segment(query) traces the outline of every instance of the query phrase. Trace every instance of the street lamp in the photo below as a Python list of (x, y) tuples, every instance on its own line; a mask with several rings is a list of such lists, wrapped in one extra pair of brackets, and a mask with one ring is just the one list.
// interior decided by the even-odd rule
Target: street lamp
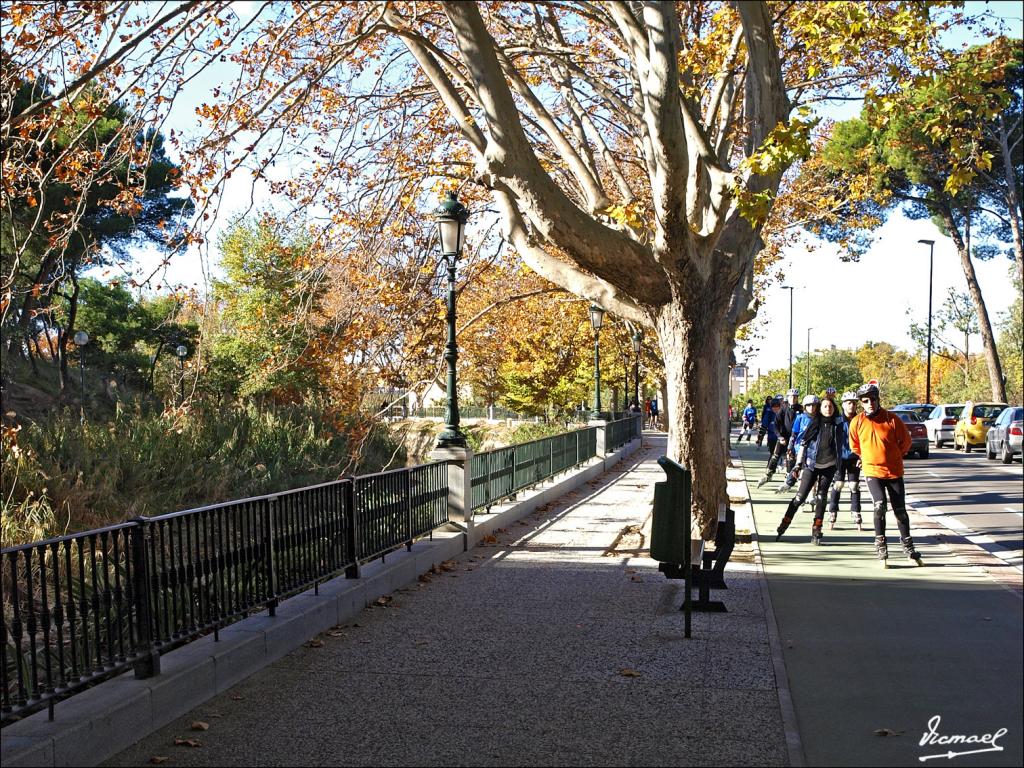
[(85, 330), (79, 330), (74, 335), (73, 340), (79, 351), (80, 373), (81, 389), (82, 393), (80, 417), (80, 423), (84, 425), (85, 416), (84, 407), (85, 409), (86, 394), (84, 378), (85, 362), (85, 348), (91, 339)]
[(642, 344), (642, 332), (639, 330), (635, 330), (632, 336), (632, 345), (635, 357), (634, 358), (634, 402), (639, 408), (639, 356)]
[(596, 304), (592, 304), (589, 311), (592, 325), (594, 332), (594, 374), (595, 388), (594, 409), (591, 415), (591, 420), (599, 420), (601, 416), (600, 369), (599, 333), (603, 324), (605, 310)]
[(437, 448), (456, 447), (467, 448), (466, 436), (459, 429), (460, 420), (457, 396), (456, 364), (458, 356), (456, 340), (456, 297), (455, 288), (457, 263), (464, 245), (465, 226), (471, 212), (457, 198), (454, 191), (449, 191), (446, 198), (435, 211), (443, 263), (448, 272), (447, 322), (448, 330), (448, 339), (444, 356), (448, 366), (447, 385), (447, 403), (445, 428), (438, 437)]
[(183, 344), (179, 344), (176, 348), (175, 352), (179, 360), (180, 366), (179, 389), (179, 407), (184, 403), (184, 361), (188, 353), (188, 348)]
[(810, 343), (810, 333), (813, 328), (808, 326), (807, 333), (807, 343), (806, 372), (805, 394), (810, 394), (810, 350), (811, 352)]
[(929, 278), (928, 311), (927, 352), (926, 389), (926, 394), (925, 403), (931, 404), (931, 399), (930, 395), (931, 389), (931, 366), (932, 344), (932, 285), (933, 269), (934, 241), (927, 239), (921, 239), (917, 242), (929, 245)]
[(792, 369), (793, 349), (793, 291), (797, 288), (793, 286), (783, 285), (782, 288), (790, 291), (790, 312), (789, 335), (789, 363), (788, 386), (791, 390), (793, 386), (793, 373)]

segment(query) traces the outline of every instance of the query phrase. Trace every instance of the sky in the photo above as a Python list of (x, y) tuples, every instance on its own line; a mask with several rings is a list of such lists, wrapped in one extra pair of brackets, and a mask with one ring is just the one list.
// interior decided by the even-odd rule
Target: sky
[[(793, 336), (794, 358), (807, 348), (807, 329), (811, 326), (811, 348), (855, 348), (868, 341), (886, 341), (904, 349), (913, 350), (906, 310), (913, 307), (919, 324), (927, 321), (928, 289), (928, 247), (916, 242), (922, 238), (935, 240), (933, 299), (935, 309), (941, 306), (950, 286), (965, 292), (963, 272), (951, 240), (942, 236), (929, 220), (911, 221), (896, 212), (876, 233), (874, 244), (857, 263), (843, 263), (838, 257), (838, 249), (825, 243), (812, 252), (792, 248), (779, 264), (787, 284), (800, 287), (793, 295)], [(215, 242), (231, 215), (249, 207), (251, 184), (238, 173), (230, 182), (218, 218), (207, 234), (207, 246), (176, 255), (169, 266), (149, 285), (159, 291), (169, 284), (179, 284), (205, 294), (207, 275), (217, 275)], [(769, 290), (758, 314), (763, 334), (754, 342), (755, 350), (747, 356), (737, 347), (737, 362), (749, 364), (752, 373), (785, 367), (789, 359), (789, 291), (780, 288)], [(979, 280), (994, 326), (1016, 296), (1009, 279), (1010, 260), (1000, 258), (987, 262), (974, 261)], [(226, 81), (234, 72), (210, 70), (205, 89), (200, 86), (174, 106), (168, 125), (187, 131), (196, 126), (195, 107), (204, 100), (213, 80)], [(1022, 36), (1021, 9), (1015, 2), (968, 2), (968, 13), (984, 9), (1005, 22), (1010, 33)], [(857, 115), (861, 103), (847, 101), (821, 110), (821, 114), (838, 121)], [(161, 258), (155, 250), (139, 251), (134, 266), (135, 275), (149, 275)], [(952, 47), (970, 40), (964, 30), (955, 30), (943, 42)], [(265, 185), (254, 194), (257, 207), (271, 203)], [(245, 18), (254, 10), (244, 3), (235, 3), (235, 10)], [(971, 340), (972, 348), (981, 350), (980, 337)]]

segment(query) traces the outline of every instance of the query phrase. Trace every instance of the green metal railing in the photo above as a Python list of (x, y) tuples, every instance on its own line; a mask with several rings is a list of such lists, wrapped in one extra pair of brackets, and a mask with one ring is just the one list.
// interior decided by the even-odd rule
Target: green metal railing
[(605, 451), (610, 452), (616, 450), (631, 441), (641, 436), (642, 430), (642, 414), (625, 414), (622, 418), (607, 423), (605, 435)]
[(596, 456), (597, 440), (597, 427), (590, 427), (517, 445), (475, 454), (472, 458), (471, 500), (473, 510), (487, 508), (529, 486), (537, 484)]

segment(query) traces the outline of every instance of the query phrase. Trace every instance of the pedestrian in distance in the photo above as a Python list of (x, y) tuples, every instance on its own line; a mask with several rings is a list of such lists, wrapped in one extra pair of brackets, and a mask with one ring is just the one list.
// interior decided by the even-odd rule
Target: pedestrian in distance
[(651, 419), (651, 402), (649, 398), (645, 400), (644, 407), (644, 422), (647, 427), (650, 427)]
[(753, 401), (748, 399), (746, 406), (742, 413), (742, 432), (737, 442), (742, 441), (746, 437), (748, 444), (753, 434), (757, 420), (757, 411), (753, 405)]
[(815, 395), (807, 395), (804, 400), (806, 424), (802, 431), (796, 458), (797, 464), (790, 477), (800, 473), (800, 482), (798, 492), (790, 502), (777, 531), (778, 541), (788, 528), (800, 506), (808, 497), (812, 489), (816, 489), (814, 500), (814, 515), (811, 534), (813, 543), (819, 545), (823, 537), (822, 527), (828, 490), (841, 457), (842, 443), (845, 439), (844, 420), (837, 410), (834, 400), (830, 398), (821, 399)]
[(849, 430), (851, 422), (857, 414), (858, 397), (854, 391), (843, 392), (841, 406), (844, 422), (843, 458), (838, 467), (830, 494), (828, 508), (830, 529), (834, 528), (837, 520), (840, 495), (844, 487), (849, 488), (851, 518), (858, 530), (862, 530), (860, 479), (860, 458), (849, 446)]
[(650, 408), (651, 428), (656, 429), (660, 428), (659, 423), (659, 418), (658, 403), (656, 398), (652, 398), (650, 402)]
[(856, 394), (864, 411), (854, 417), (849, 426), (850, 449), (860, 457), (862, 469), (873, 504), (876, 554), (883, 567), (888, 568), (888, 552), (886, 534), (886, 520), (887, 504), (891, 504), (892, 510), (897, 522), (904, 554), (918, 565), (924, 564), (911, 538), (909, 518), (906, 507), (903, 457), (911, 447), (912, 443), (908, 429), (899, 416), (881, 407), (879, 388), (873, 384), (865, 384), (858, 389)]

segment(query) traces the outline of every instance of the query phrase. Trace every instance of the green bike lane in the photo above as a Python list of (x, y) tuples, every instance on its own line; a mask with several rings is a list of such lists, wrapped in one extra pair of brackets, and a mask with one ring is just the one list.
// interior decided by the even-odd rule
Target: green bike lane
[[(850, 519), (848, 492), (844, 492), (835, 529), (827, 530), (821, 546), (810, 543), (812, 513), (804, 506), (781, 541), (775, 542), (776, 528), (792, 495), (774, 493), (783, 476), (780, 472), (762, 489), (755, 488), (768, 457), (766, 450), (745, 444), (738, 447), (752, 503), (758, 543), (769, 587), (806, 763), (810, 765), (1023, 765), (1022, 750), (1022, 628), (1024, 621), (1020, 591), (996, 583), (983, 569), (962, 556), (964, 548), (951, 540), (952, 534), (929, 523), (911, 511), (912, 533), (925, 565), (919, 568), (903, 556), (894, 519), (889, 512), (890, 569), (882, 569), (874, 554), (870, 499), (865, 492), (864, 530), (859, 532)], [(988, 747), (974, 742), (1005, 727), (1008, 731), (995, 741), (1002, 750), (947, 756)], [(920, 745), (930, 729), (942, 736), (964, 736), (966, 743)], [(928, 727), (938, 717), (937, 728)]]

